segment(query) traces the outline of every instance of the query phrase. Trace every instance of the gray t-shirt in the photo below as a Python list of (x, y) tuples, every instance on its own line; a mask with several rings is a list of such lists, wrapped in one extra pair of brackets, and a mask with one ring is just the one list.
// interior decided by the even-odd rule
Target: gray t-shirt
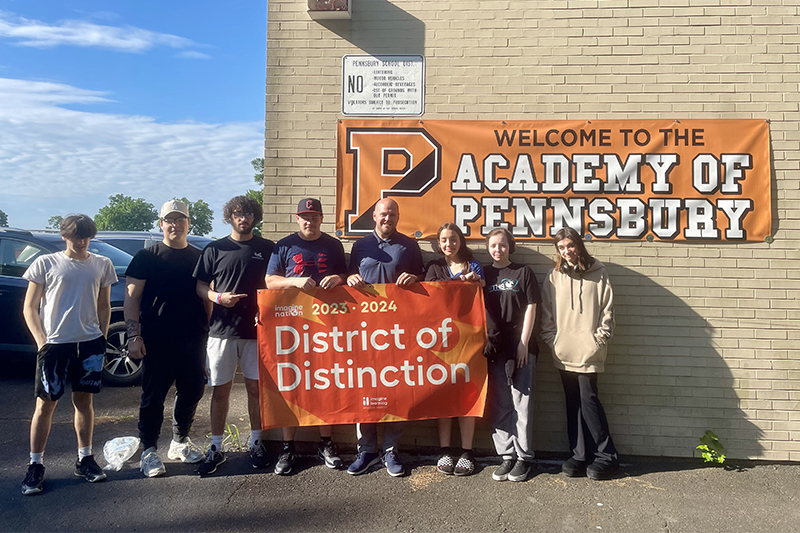
[(112, 262), (108, 258), (90, 253), (88, 258), (84, 260), (70, 259), (62, 251), (37, 257), (23, 275), (25, 279), (44, 286), (44, 294), (40, 307), (40, 315), (48, 343), (57, 344), (88, 341), (101, 336), (97, 307), (98, 296), (100, 289), (109, 286), (118, 281)]

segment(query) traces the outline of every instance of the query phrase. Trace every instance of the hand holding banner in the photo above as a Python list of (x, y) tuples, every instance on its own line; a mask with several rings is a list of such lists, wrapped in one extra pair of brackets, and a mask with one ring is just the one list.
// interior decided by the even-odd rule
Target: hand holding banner
[(464, 282), (416, 283), (408, 287), (393, 285), (373, 285), (361, 290), (340, 286), (330, 290), (259, 290), (258, 295), (259, 313), (258, 336), (259, 348), (262, 428), (322, 425), (428, 419), (461, 416), (482, 416), (487, 388), (487, 367), (483, 353), (486, 337), (483, 295), (480, 285)]

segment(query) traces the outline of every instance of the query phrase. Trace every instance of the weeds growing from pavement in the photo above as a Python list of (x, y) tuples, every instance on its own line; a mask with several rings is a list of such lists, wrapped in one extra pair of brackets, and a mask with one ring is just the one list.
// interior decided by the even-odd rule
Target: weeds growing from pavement
[[(234, 424), (230, 424), (226, 423), (225, 431), (223, 437), (222, 449), (227, 451), (238, 452), (245, 449), (241, 442), (241, 435), (238, 427)], [(212, 437), (210, 433), (205, 436), (209, 439)]]
[(701, 451), (701, 455), (705, 463), (723, 464), (726, 458), (725, 450), (717, 435), (708, 429), (700, 440), (701, 444), (695, 448)]

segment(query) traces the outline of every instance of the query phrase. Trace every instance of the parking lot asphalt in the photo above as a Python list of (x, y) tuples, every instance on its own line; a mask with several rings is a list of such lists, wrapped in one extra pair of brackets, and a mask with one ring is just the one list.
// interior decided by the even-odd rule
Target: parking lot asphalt
[[(252, 469), (245, 452), (232, 452), (216, 474), (205, 479), (195, 475), (195, 466), (166, 460), (167, 476), (145, 480), (138, 469), (138, 453), (120, 472), (110, 472), (106, 482), (91, 484), (73, 475), (76, 446), (72, 422), (72, 408), (67, 399), (58, 406), (46, 455), (46, 491), (36, 496), (21, 496), (20, 488), (28, 456), (28, 431), (34, 402), (31, 365), (5, 365), (0, 381), (0, 531), (273, 531), (544, 532), (655, 532), (766, 532), (800, 530), (800, 464), (780, 464), (733, 461), (723, 467), (705, 467), (699, 460), (638, 457), (623, 457), (623, 470), (616, 479), (601, 482), (568, 478), (560, 473), (560, 458), (544, 456), (538, 460), (536, 475), (524, 483), (494, 482), (490, 475), (500, 460), (489, 456), (479, 457), (477, 474), (460, 478), (439, 474), (435, 469), (435, 457), (404, 450), (403, 457), (411, 472), (403, 478), (392, 478), (378, 466), (361, 477), (327, 469), (313, 456), (301, 457), (293, 474), (286, 477)], [(106, 388), (96, 398), (95, 453), (103, 466), (102, 444), (111, 438), (137, 434), (139, 388)], [(247, 431), (244, 384), (236, 383), (229, 420)], [(200, 405), (192, 438), (198, 443), (207, 446), (209, 394)], [(166, 416), (161, 443), (168, 442), (170, 420)], [(346, 450), (345, 461), (352, 460), (352, 449)]]

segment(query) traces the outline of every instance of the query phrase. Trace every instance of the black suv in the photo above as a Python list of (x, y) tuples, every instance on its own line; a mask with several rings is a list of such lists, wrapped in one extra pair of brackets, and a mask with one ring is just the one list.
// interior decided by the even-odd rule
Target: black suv
[[(30, 231), (5, 228), (0, 228), (0, 350), (36, 354), (36, 345), (25, 323), (22, 310), (28, 283), (22, 275), (37, 256), (65, 250), (66, 246), (58, 232)], [(132, 259), (132, 255), (94, 238), (89, 247), (90, 252), (110, 258), (120, 281), (111, 286), (111, 323), (109, 327), (103, 377), (106, 383), (112, 385), (130, 385), (138, 380), (142, 371), (141, 361), (128, 358), (126, 344), (126, 332), (123, 315), (123, 307), (125, 286), (124, 277), (128, 265)]]
[[(135, 255), (140, 250), (163, 240), (163, 234), (159, 232), (110, 231), (101, 231), (97, 233), (97, 238), (130, 254)], [(209, 243), (214, 240), (210, 238), (192, 235), (188, 235), (187, 240), (188, 244), (201, 250)]]

